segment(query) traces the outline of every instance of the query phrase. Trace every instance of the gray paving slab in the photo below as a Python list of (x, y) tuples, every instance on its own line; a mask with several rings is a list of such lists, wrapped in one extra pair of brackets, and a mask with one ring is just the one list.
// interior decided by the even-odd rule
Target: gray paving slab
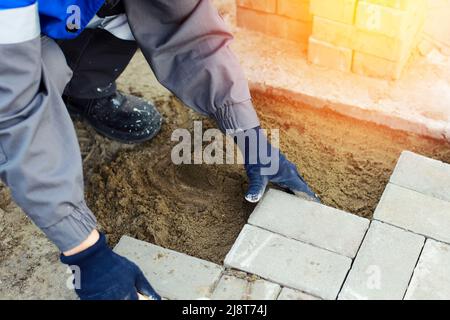
[(411, 300), (450, 300), (450, 245), (428, 239), (426, 243), (406, 294), (404, 299)]
[(212, 296), (212, 300), (276, 300), (281, 290), (280, 285), (261, 279), (251, 281), (228, 275), (223, 275), (218, 284)]
[(378, 205), (374, 214), (374, 218), (426, 236), (434, 239), (449, 243), (450, 241), (450, 202), (449, 202), (425, 195), (412, 190), (403, 188), (393, 184), (388, 184)]
[(222, 274), (223, 268), (213, 263), (196, 258), (128, 237), (124, 236), (117, 245), (114, 250), (119, 254), (124, 256), (137, 264), (143, 271), (145, 275), (158, 293), (162, 296), (171, 300), (177, 300), (186, 299), (190, 300), (210, 298), (214, 289)]
[(353, 258), (356, 254), (370, 222), (368, 219), (363, 218), (317, 203), (301, 199), (292, 195), (276, 190), (269, 190), (250, 216), (249, 223), (250, 224), (278, 233), (287, 237), (302, 241)]
[(390, 179), (391, 183), (411, 189), (427, 195), (435, 197), (443, 200), (450, 201), (450, 165), (443, 162), (407, 151), (404, 151), (401, 155), (393, 174)]
[(339, 300), (371, 300), (375, 299), (400, 300), (402, 299), (406, 291), (425, 240), (423, 237), (390, 225), (376, 221), (373, 221), (371, 225), (346, 280), (342, 290), (339, 295)]
[(303, 292), (296, 290), (288, 288), (283, 288), (278, 298), (278, 300), (321, 300), (318, 298)]
[(347, 257), (292, 239), (246, 224), (233, 247), (225, 259), (225, 266), (251, 273), (284, 286), (310, 293), (324, 299), (335, 299), (351, 265), (351, 259)]

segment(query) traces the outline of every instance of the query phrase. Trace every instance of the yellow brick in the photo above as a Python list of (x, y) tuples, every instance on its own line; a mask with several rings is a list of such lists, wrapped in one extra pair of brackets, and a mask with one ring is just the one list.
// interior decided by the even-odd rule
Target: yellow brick
[(407, 64), (411, 56), (412, 50), (410, 49), (417, 47), (421, 37), (421, 31), (423, 27), (423, 21), (416, 33), (410, 41), (410, 47), (405, 50), (404, 55), (400, 57), (400, 59), (396, 61), (392, 61), (365, 53), (355, 51), (354, 53), (352, 71), (356, 73), (368, 76), (394, 80), (399, 79), (403, 70)]
[(237, 26), (247, 29), (264, 33), (269, 34), (272, 28), (270, 26), (270, 18), (269, 14), (264, 13), (255, 11), (250, 9), (246, 9), (242, 7), (237, 7)]
[(354, 20), (355, 13), (357, 0), (311, 0), (310, 9), (311, 13), (314, 15), (349, 24), (353, 24)]
[(286, 39), (306, 44), (312, 32), (312, 22), (306, 22), (277, 16), (275, 25), (277, 30), (278, 36)]
[(313, 31), (312, 33), (315, 39), (327, 42), (337, 46), (352, 48), (353, 46), (353, 39), (355, 31), (355, 27), (351, 24), (347, 24), (316, 16), (315, 16), (313, 20)]
[(277, 4), (277, 0), (237, 0), (237, 5), (245, 8), (257, 10), (270, 13), (274, 13), (276, 12)]
[(365, 31), (360, 30), (356, 30), (355, 34), (354, 43), (354, 49), (361, 52), (374, 55), (388, 60), (394, 61), (398, 61), (406, 54), (409, 49), (409, 44), (408, 42), (378, 34), (373, 33), (369, 33)]
[(400, 61), (394, 62), (381, 58), (366, 54), (365, 53), (355, 52), (354, 54), (352, 70), (355, 73), (367, 76), (380, 78), (392, 80), (396, 80), (400, 78), (402, 71), (408, 60), (409, 55)]
[(371, 3), (367, 1), (359, 1), (356, 12), (355, 25), (359, 28), (367, 31), (379, 33), (391, 37), (402, 38), (407, 36), (411, 26), (418, 23), (425, 11), (421, 6), (410, 6), (408, 10), (402, 10)]
[(388, 36), (401, 38), (403, 36), (408, 25), (408, 19), (409, 15), (407, 11), (400, 10), (383, 6), (362, 1), (360, 1), (357, 7), (357, 10), (355, 24), (358, 28), (372, 32), (383, 34)]
[(418, 22), (410, 26), (402, 38), (395, 38), (380, 34), (366, 31), (359, 29), (355, 29), (353, 48), (357, 51), (389, 60), (394, 61), (399, 61), (409, 54), (413, 45), (413, 43), (423, 26), (424, 20), (418, 20)]
[(286, 16), (295, 19), (305, 21), (312, 21), (312, 16), (309, 10), (310, 0), (278, 0), (277, 14)]
[(339, 47), (310, 37), (309, 41), (308, 56), (308, 60), (313, 63), (319, 65), (342, 71), (351, 71), (353, 53), (351, 49), (343, 47)]
[(382, 5), (383, 6), (394, 8), (396, 9), (407, 10), (412, 7), (420, 4), (425, 2), (425, 0), (358, 0), (361, 2), (365, 2)]
[(312, 31), (312, 22), (305, 22), (284, 17), (272, 14), (265, 13), (239, 7), (238, 6), (237, 15), (237, 22), (238, 26), (251, 30), (261, 32), (271, 36), (287, 39), (306, 44)]

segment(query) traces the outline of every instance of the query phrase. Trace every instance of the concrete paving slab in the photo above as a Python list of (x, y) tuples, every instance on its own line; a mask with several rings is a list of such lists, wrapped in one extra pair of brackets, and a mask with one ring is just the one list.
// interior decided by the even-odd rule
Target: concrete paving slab
[(369, 225), (369, 220), (329, 207), (309, 201), (304, 200), (281, 191), (272, 189), (267, 192), (250, 217), (249, 224), (251, 224), (285, 236), (321, 247), (352, 258), (355, 256), (367, 229)]
[(402, 300), (406, 291), (425, 240), (423, 237), (389, 225), (374, 220), (371, 225), (351, 269), (339, 296), (339, 300), (377, 300), (381, 299), (394, 300)]
[(430, 158), (407, 151), (403, 152), (391, 177), (390, 182), (397, 185), (420, 192), (420, 193), (444, 200), (450, 201), (450, 165)]
[(321, 300), (318, 298), (313, 296), (306, 293), (288, 288), (283, 288), (278, 298), (278, 300)]
[(249, 225), (245, 225), (235, 244), (225, 259), (225, 266), (251, 273), (284, 286), (310, 293), (324, 299), (335, 299), (351, 265), (351, 259), (347, 257), (292, 239)]
[(428, 239), (426, 243), (406, 294), (404, 299), (411, 300), (450, 300), (450, 246), (446, 244), (429, 239)]
[(279, 285), (262, 279), (250, 281), (232, 276), (227, 275), (223, 275), (218, 284), (212, 296), (212, 300), (276, 300), (282, 288)]
[(124, 236), (117, 245), (114, 250), (119, 254), (124, 256), (137, 264), (143, 271), (145, 275), (157, 292), (162, 296), (171, 300), (181, 300), (185, 299), (192, 300), (209, 298), (221, 276), (223, 268), (213, 263), (170, 250), (126, 236)]
[(445, 242), (450, 243), (450, 202), (427, 196), (415, 191), (403, 188), (393, 184), (388, 184), (373, 216), (377, 220), (383, 221), (431, 238)]

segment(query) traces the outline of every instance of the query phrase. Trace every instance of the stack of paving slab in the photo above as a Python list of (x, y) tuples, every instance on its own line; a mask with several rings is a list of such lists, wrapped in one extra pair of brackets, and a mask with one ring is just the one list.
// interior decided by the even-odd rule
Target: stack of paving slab
[(114, 250), (137, 263), (160, 294), (168, 299), (274, 300), (355, 299), (450, 299), (450, 165), (405, 151), (401, 157), (377, 208), (372, 221), (316, 203), (306, 201), (276, 190), (269, 190), (252, 215), (225, 259), (224, 267), (124, 236)]

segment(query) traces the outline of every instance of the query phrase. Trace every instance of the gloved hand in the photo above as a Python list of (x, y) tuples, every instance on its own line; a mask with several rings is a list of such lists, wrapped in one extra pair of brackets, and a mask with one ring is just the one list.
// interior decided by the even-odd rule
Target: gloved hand
[(154, 290), (147, 280), (138, 266), (127, 259), (114, 253), (107, 244), (104, 234), (101, 234), (98, 242), (86, 250), (72, 256), (67, 256), (61, 255), (61, 259), (62, 263), (72, 266), (78, 266), (80, 273), (80, 284), (75, 290), (81, 300), (138, 300), (138, 293), (146, 296), (154, 300), (161, 300), (161, 298)]
[[(312, 191), (298, 171), (295, 165), (288, 160), (278, 149), (273, 147), (267, 139), (259, 126), (236, 135), (235, 140), (243, 154), (245, 167), (249, 181), (249, 187), (245, 197), (246, 200), (253, 203), (259, 202), (263, 195), (270, 181), (302, 198), (321, 203), (316, 194)], [(272, 166), (277, 168), (276, 172), (268, 174), (264, 174), (264, 168), (268, 168)], [(278, 161), (278, 167), (274, 165), (274, 161)], [(271, 160), (267, 164), (267, 159)], [(268, 158), (263, 160), (262, 158)]]

